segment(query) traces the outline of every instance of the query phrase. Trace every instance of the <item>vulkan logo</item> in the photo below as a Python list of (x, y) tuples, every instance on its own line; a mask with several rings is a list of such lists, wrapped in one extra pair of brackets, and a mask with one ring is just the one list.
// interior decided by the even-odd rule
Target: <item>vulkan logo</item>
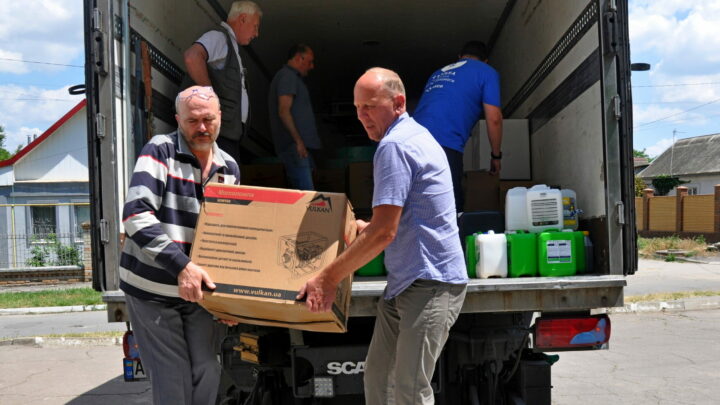
[(330, 198), (325, 196), (321, 194), (317, 194), (319, 195), (308, 203), (308, 211), (324, 213), (332, 213), (332, 202)]

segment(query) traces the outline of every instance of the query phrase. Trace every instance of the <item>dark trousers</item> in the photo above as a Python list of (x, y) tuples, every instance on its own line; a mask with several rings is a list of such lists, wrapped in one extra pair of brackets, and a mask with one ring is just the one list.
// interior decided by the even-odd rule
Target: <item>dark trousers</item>
[(447, 157), (451, 173), (453, 185), (456, 210), (457, 213), (463, 212), (464, 200), (464, 195), (462, 186), (463, 170), (463, 153), (446, 147), (442, 147)]

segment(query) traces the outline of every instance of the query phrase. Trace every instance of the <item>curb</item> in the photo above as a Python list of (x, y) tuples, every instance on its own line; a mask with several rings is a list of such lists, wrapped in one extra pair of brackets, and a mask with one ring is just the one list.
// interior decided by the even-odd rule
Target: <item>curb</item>
[(37, 314), (50, 314), (57, 313), (78, 312), (97, 311), (106, 310), (107, 305), (103, 304), (98, 305), (74, 306), (48, 307), (20, 308), (14, 308), (0, 309), (0, 316), (5, 315), (14, 315)]
[(0, 347), (5, 346), (33, 346), (38, 348), (68, 346), (85, 346), (90, 345), (97, 346), (101, 345), (106, 346), (122, 345), (123, 341), (122, 337), (94, 338), (84, 338), (80, 337), (72, 338), (67, 338), (61, 337), (57, 338), (35, 337), (23, 337), (21, 338), (17, 338), (5, 340), (0, 340)]
[(720, 309), (720, 296), (712, 296), (708, 297), (698, 297), (667, 301), (649, 301), (629, 303), (621, 307), (617, 307), (600, 309), (593, 312), (610, 314), (617, 313), (636, 313), (659, 312), (673, 312), (690, 311), (714, 309)]

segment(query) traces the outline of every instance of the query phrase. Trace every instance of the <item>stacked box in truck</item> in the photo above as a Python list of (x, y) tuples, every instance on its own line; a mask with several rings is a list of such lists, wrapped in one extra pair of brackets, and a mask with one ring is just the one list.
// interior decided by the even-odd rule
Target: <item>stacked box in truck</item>
[[(546, 184), (575, 190), (582, 214), (579, 229), (590, 231), (594, 249), (593, 273), (574, 277), (471, 280), (462, 314), (452, 332), (435, 379), (439, 403), (467, 403), (483, 397), (486, 402), (505, 388), (490, 389), (502, 376), (507, 390), (532, 391), (518, 386), (536, 368), (538, 358), (529, 354), (534, 312), (546, 318), (586, 317), (596, 308), (622, 305), (625, 276), (636, 270), (632, 166), (632, 129), (626, 1), (596, 0), (579, 1), (489, 0), (480, 2), (427, 0), (342, 2), (334, 0), (302, 1), (257, 1), (264, 11), (259, 38), (241, 50), (250, 89), (251, 129), (242, 142), (243, 164), (263, 163), (274, 154), (268, 130), (267, 91), (273, 73), (279, 69), (291, 44), (302, 41), (314, 48), (317, 68), (307, 78), (328, 160), (341, 148), (370, 145), (351, 108), (353, 83), (367, 67), (381, 66), (397, 70), (405, 84), (411, 114), (429, 74), (456, 59), (459, 48), (466, 40), (482, 40), (490, 46), (489, 62), (501, 75), (502, 111), (507, 123), (498, 196), (513, 184)], [(138, 146), (146, 140), (147, 132), (165, 133), (175, 128), (173, 101), (185, 70), (181, 52), (203, 33), (225, 18), (231, 0), (170, 1), (85, 0), (86, 73), (92, 205), (94, 288), (104, 292), (110, 321), (127, 321), (123, 294), (119, 291), (117, 274), (121, 228), (119, 215)], [(316, 364), (345, 363), (331, 353), (347, 353), (355, 364), (366, 349), (377, 301), (383, 292), (384, 279), (354, 280), (348, 333), (330, 339), (321, 334), (286, 331), (291, 350), (279, 361), (274, 376), (291, 396), (311, 397), (339, 378)], [(223, 365), (234, 381), (234, 397), (243, 399), (260, 380), (232, 349), (240, 331), (234, 330), (223, 346)], [(149, 78), (135, 76), (136, 53), (147, 42), (152, 65), (152, 123), (139, 132), (136, 120), (148, 118), (139, 96)], [(466, 171), (488, 168), (483, 125), (478, 125), (464, 155)], [(338, 398), (359, 396), (363, 391), (353, 384), (337, 388)], [(347, 178), (337, 173), (323, 179), (344, 178), (335, 187), (347, 189)], [(242, 332), (264, 334), (260, 329), (242, 326)], [(504, 375), (522, 369), (523, 376)], [(302, 358), (312, 351), (313, 361)]]

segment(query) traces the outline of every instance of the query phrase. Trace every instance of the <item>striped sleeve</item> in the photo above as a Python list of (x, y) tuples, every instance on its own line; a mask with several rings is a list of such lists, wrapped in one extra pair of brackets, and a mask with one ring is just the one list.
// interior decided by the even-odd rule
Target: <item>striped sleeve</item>
[(137, 160), (128, 191), (126, 202), (123, 211), (123, 224), (128, 235), (141, 249), (146, 256), (152, 258), (158, 265), (174, 276), (178, 275), (190, 261), (189, 257), (171, 237), (165, 231), (156, 213), (161, 209), (163, 196), (167, 185), (168, 167), (168, 160), (167, 143), (149, 142), (143, 149)]

